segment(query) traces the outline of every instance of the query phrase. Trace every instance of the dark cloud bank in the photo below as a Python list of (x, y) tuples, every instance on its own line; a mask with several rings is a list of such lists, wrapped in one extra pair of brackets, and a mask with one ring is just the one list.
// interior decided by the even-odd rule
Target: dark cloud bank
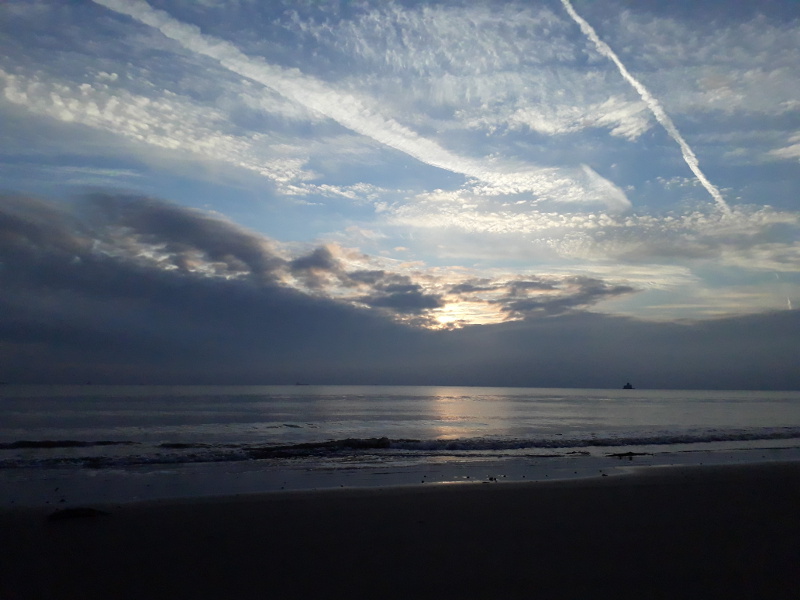
[[(691, 323), (653, 323), (587, 312), (585, 307), (610, 295), (632, 291), (585, 278), (570, 282), (575, 291), (548, 304), (522, 294), (522, 288), (549, 288), (546, 282), (522, 283), (509, 293), (507, 312), (528, 318), (499, 325), (466, 327), (455, 331), (432, 331), (396, 322), (391, 315), (420, 315), (443, 302), (439, 296), (426, 294), (406, 276), (378, 271), (346, 272), (324, 247), (288, 261), (271, 248), (270, 241), (213, 215), (146, 198), (100, 196), (84, 199), (68, 209), (31, 198), (0, 196), (0, 380), (17, 383), (221, 383), (260, 384), (304, 382), (319, 383), (477, 385), (579, 387), (618, 387), (627, 380), (647, 388), (799, 389), (800, 312), (788, 311)], [(326, 278), (334, 278), (343, 286), (363, 290), (362, 309), (313, 293)], [(285, 284), (287, 274), (304, 282), (311, 293), (298, 292)]]

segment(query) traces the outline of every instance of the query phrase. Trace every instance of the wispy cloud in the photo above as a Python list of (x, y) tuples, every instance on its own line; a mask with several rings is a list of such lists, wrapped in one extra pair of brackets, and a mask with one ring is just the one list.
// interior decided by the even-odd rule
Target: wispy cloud
[(616, 14), (604, 12), (610, 22), (607, 30), (611, 45), (626, 49), (626, 53), (642, 71), (642, 78), (648, 80), (648, 88), (668, 106), (672, 114), (691, 115), (700, 112), (706, 118), (718, 118), (731, 128), (738, 124), (730, 118), (747, 117), (746, 126), (754, 116), (781, 116), (800, 109), (800, 78), (797, 73), (800, 56), (800, 25), (793, 11), (786, 15), (770, 15), (770, 6), (752, 4), (753, 18), (740, 20), (715, 19), (705, 22), (676, 18), (667, 11), (640, 11), (623, 8)]
[(735, 262), (737, 267), (761, 270), (768, 268), (791, 272), (800, 266), (792, 257), (796, 234), (800, 229), (800, 217), (795, 213), (768, 208), (738, 207), (727, 214), (708, 209), (663, 216), (593, 212), (536, 211), (505, 201), (489, 202), (484, 198), (469, 195), (459, 191), (439, 191), (417, 196), (413, 203), (386, 205), (381, 215), (386, 225), (410, 228), (421, 233), (429, 230), (435, 239), (453, 244), (454, 256), (456, 240), (463, 238), (465, 243), (459, 250), (460, 256), (477, 261), (483, 256), (504, 257), (509, 260), (525, 256), (528, 260), (579, 259), (597, 263), (601, 261), (620, 261), (620, 271), (640, 262), (709, 261)]
[[(5, 98), (12, 103), (23, 106), (30, 111), (70, 123), (79, 123), (118, 134), (127, 139), (170, 150), (197, 154), (207, 159), (224, 161), (260, 174), (280, 183), (286, 183), (307, 180), (313, 176), (305, 167), (308, 157), (283, 139), (271, 139), (265, 134), (237, 135), (225, 132), (227, 115), (215, 108), (194, 104), (173, 94), (151, 97), (134, 94), (124, 89), (110, 87), (104, 80), (76, 84), (51, 81), (38, 77), (13, 74), (0, 69), (0, 80), (3, 84)], [(276, 147), (278, 151), (270, 152), (270, 147)]]
[(796, 133), (789, 138), (790, 145), (780, 148), (774, 149), (768, 152), (768, 155), (775, 158), (786, 160), (790, 160), (795, 159), (800, 160), (800, 133)]
[[(272, 89), (284, 96), (335, 121), (345, 127), (434, 167), (461, 174), (487, 184), (489, 193), (513, 193), (530, 192), (557, 202), (565, 197), (568, 201), (587, 194), (595, 195), (596, 189), (583, 187), (579, 181), (586, 178), (587, 171), (536, 167), (528, 164), (521, 168), (500, 164), (490, 165), (484, 160), (461, 156), (445, 148), (438, 143), (421, 135), (392, 118), (383, 115), (364, 98), (330, 88), (322, 82), (295, 69), (287, 69), (271, 64), (260, 58), (248, 56), (229, 42), (203, 34), (196, 27), (181, 22), (141, 1), (94, 0), (99, 4), (155, 28), (187, 49), (218, 61), (229, 70)], [(608, 181), (602, 187), (615, 193), (609, 203), (618, 206), (624, 193)], [(595, 182), (601, 177), (595, 173), (588, 178)]]
[(729, 213), (730, 209), (717, 188), (711, 183), (700, 169), (698, 159), (693, 151), (658, 101), (641, 82), (636, 79), (628, 70), (608, 44), (601, 40), (592, 26), (575, 11), (569, 0), (561, 0), (570, 17), (578, 24), (581, 30), (594, 45), (601, 54), (611, 60), (616, 66), (623, 77), (637, 92), (650, 109), (654, 116), (667, 132), (680, 146), (682, 155), (686, 163), (720, 208)]
[[(466, 127), (496, 134), (508, 131), (529, 131), (549, 136), (578, 132), (588, 128), (607, 128), (612, 135), (634, 140), (650, 127), (648, 111), (642, 102), (628, 97), (627, 89), (598, 72), (586, 73), (574, 67), (579, 50), (569, 39), (567, 24), (543, 4), (454, 5), (432, 4), (401, 7), (393, 2), (363, 6), (344, 19), (333, 5), (326, 6), (326, 17), (337, 20), (337, 27), (331, 28), (327, 19), (302, 19), (297, 13), (289, 26), (306, 40), (311, 39), (355, 65), (355, 73), (334, 71), (338, 81), (357, 89), (369, 89), (382, 103), (409, 120), (444, 131)], [(452, 115), (438, 119), (431, 118), (430, 112)]]

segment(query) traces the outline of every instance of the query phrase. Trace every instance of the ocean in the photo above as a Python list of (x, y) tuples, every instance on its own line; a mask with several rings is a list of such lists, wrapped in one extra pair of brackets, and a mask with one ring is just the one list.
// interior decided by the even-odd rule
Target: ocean
[(0, 505), (64, 505), (92, 502), (124, 502), (154, 499), (364, 486), (375, 487), (416, 484), (466, 484), (619, 475), (638, 468), (678, 465), (800, 460), (800, 392), (711, 391), (369, 386), (4, 386), (0, 387)]

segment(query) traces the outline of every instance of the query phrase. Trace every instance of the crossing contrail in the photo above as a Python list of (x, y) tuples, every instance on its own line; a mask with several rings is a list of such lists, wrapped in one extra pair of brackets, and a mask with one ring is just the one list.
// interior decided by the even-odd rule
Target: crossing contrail
[(701, 170), (696, 156), (671, 119), (666, 113), (658, 101), (641, 82), (634, 78), (611, 48), (605, 42), (601, 40), (592, 26), (575, 11), (569, 0), (560, 0), (569, 15), (578, 25), (583, 33), (595, 46), (600, 53), (614, 63), (623, 77), (638, 93), (658, 121), (666, 131), (680, 147), (684, 160), (696, 177), (712, 197), (720, 209), (727, 213), (732, 212), (717, 188), (712, 184)]

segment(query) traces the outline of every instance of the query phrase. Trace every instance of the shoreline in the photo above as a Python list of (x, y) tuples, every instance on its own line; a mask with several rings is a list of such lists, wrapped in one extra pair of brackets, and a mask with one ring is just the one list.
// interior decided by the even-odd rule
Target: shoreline
[(393, 598), (680, 598), (800, 598), (800, 462), (737, 465), (636, 468), (620, 475), (570, 480), (296, 491), (91, 506), (110, 514), (48, 521), (55, 507), (0, 508), (0, 532), (11, 543), (0, 549), (0, 597), (17, 598), (309, 598), (370, 597)]
[(585, 456), (567, 454), (512, 456), (473, 459), (469, 457), (439, 462), (431, 461), (406, 464), (381, 463), (337, 464), (329, 466), (303, 460), (275, 463), (271, 461), (205, 462), (162, 465), (134, 465), (121, 468), (33, 468), (0, 470), (0, 509), (25, 506), (50, 508), (100, 504), (115, 504), (164, 499), (180, 500), (196, 497), (219, 497), (287, 491), (333, 490), (342, 488), (383, 488), (424, 484), (455, 484), (479, 482), (527, 482), (617, 476), (637, 468), (648, 469), (675, 468), (708, 465), (778, 463), (800, 461), (800, 447), (743, 448), (736, 450), (688, 450), (641, 447), (634, 452)]

